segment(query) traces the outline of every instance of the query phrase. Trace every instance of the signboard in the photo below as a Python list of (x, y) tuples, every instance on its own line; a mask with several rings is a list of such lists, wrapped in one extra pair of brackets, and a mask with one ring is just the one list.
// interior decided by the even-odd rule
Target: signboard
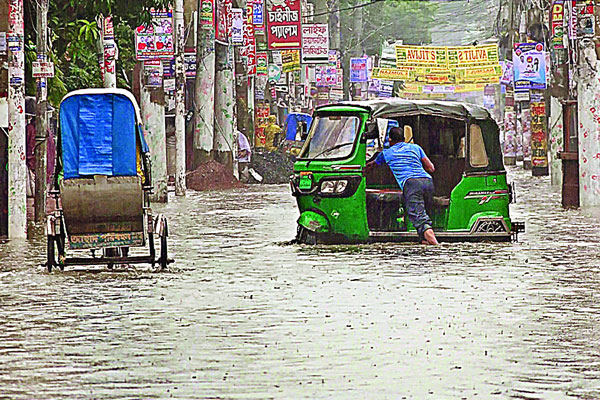
[(451, 69), (455, 68), (476, 67), (494, 65), (498, 65), (499, 61), (498, 49), (497, 45), (487, 45), (483, 46), (471, 46), (449, 47), (447, 49), (447, 53), (448, 67)]
[(6, 32), (0, 32), (0, 55), (6, 55), (7, 53), (8, 46), (7, 43), (7, 36)]
[(145, 61), (143, 65), (144, 73), (146, 77), (146, 86), (149, 87), (159, 88), (163, 86), (163, 70), (162, 63), (159, 59), (154, 61)]
[(302, 63), (307, 64), (327, 64), (329, 61), (329, 31), (328, 24), (304, 24), (302, 27)]
[(338, 71), (336, 66), (326, 65), (317, 65), (315, 69), (315, 79), (317, 87), (325, 87), (336, 86), (338, 79)]
[(525, 102), (530, 100), (530, 93), (527, 89), (526, 91), (515, 91), (514, 94), (514, 101), (517, 102)]
[(422, 67), (426, 66), (429, 67), (448, 68), (448, 56), (446, 47), (426, 47), (414, 46), (396, 45), (396, 64), (398, 67), (409, 66)]
[(265, 25), (264, 16), (264, 0), (254, 0), (253, 7), (253, 22), (255, 29), (260, 30), (264, 30)]
[(31, 65), (32, 65), (32, 78), (50, 78), (54, 77), (54, 64), (51, 62), (37, 62), (33, 61)]
[(260, 52), (256, 53), (256, 72), (257, 76), (267, 76), (268, 74), (268, 53), (266, 52)]
[(546, 89), (547, 85), (546, 78), (546, 61), (543, 43), (516, 43), (513, 52), (513, 62), (514, 84), (515, 90)]
[(233, 8), (231, 17), (232, 21), (231, 32), (231, 43), (234, 45), (242, 45), (244, 42), (244, 24), (243, 9), (239, 8)]
[(563, 39), (564, 35), (564, 0), (554, 0), (552, 4), (551, 13), (551, 19), (550, 23), (551, 27), (551, 40), (552, 46), (556, 49), (564, 49)]
[(301, 46), (301, 0), (269, 0), (267, 10), (267, 36), (268, 48), (273, 50), (286, 49), (299, 49)]
[(531, 118), (531, 159), (533, 167), (537, 167), (544, 168), (548, 167), (548, 148), (546, 136), (546, 115), (545, 102), (541, 101), (539, 102), (532, 102), (530, 106)]
[(301, 69), (300, 58), (300, 50), (285, 50), (280, 53), (282, 54), (283, 72), (286, 73), (299, 70)]
[(274, 64), (269, 64), (268, 69), (268, 81), (273, 83), (277, 83), (280, 81), (282, 72), (282, 67), (278, 65)]
[(199, 18), (201, 27), (208, 30), (213, 29), (214, 23), (214, 5), (213, 0), (201, 0)]
[(244, 21), (244, 50), (242, 53), (246, 60), (247, 70), (247, 74), (250, 76), (256, 75), (256, 40), (255, 36), (254, 27), (252, 20), (253, 16), (252, 11), (253, 6), (251, 2), (249, 2), (246, 9), (246, 17)]
[(368, 71), (367, 66), (368, 58), (350, 58), (350, 82), (368, 82)]
[(168, 11), (151, 11), (152, 21), (152, 26), (146, 26), (143, 25), (136, 28), (135, 34), (136, 48), (136, 60), (148, 60), (166, 58), (172, 58), (174, 54), (173, 31), (173, 16), (172, 9)]
[(184, 54), (185, 72), (186, 78), (195, 78), (196, 76), (197, 60), (196, 51), (193, 49), (186, 49)]
[(273, 63), (280, 66), (283, 64), (281, 51), (274, 51), (270, 54), (272, 54)]
[[(227, 44), (228, 42), (228, 27), (227, 23), (228, 19), (227, 10), (227, 0), (215, 0), (216, 12), (215, 36), (215, 40)], [(231, 2), (231, 0), (228, 1)]]

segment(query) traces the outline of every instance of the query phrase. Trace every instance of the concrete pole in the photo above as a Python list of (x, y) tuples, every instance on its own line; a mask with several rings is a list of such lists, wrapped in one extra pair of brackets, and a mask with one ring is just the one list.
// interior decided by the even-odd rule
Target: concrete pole
[(257, 141), (256, 130), (257, 132), (256, 123), (255, 92), (255, 76), (248, 76), (247, 103), (247, 112), (249, 117), (248, 120), (248, 133), (252, 136), (247, 138), (251, 141), (253, 147), (256, 146)]
[(215, 98), (215, 127), (214, 144), (215, 156), (217, 160), (233, 172), (233, 162), (236, 155), (234, 152), (234, 139), (235, 135), (234, 118), (235, 92), (235, 79), (233, 69), (233, 47), (216, 44), (216, 57), (217, 61), (216, 65)]
[(8, 155), (8, 238), (27, 238), (27, 196), (26, 191), (27, 177), (26, 154), (25, 109), (24, 88), (25, 84), (24, 41), (24, 19), (23, 0), (9, 0), (9, 29), (8, 33), (9, 51), (8, 56), (9, 78), (8, 103), (9, 122)]
[(150, 150), (154, 191), (150, 201), (164, 203), (168, 202), (168, 190), (167, 183), (168, 179), (167, 170), (166, 141), (165, 116), (165, 106), (156, 101), (156, 98), (165, 98), (161, 88), (155, 89), (150, 89), (146, 87), (145, 82), (144, 70), (140, 67), (140, 105), (145, 136)]
[[(212, 159), (211, 153), (213, 149), (214, 135), (214, 105), (215, 83), (215, 35), (214, 24), (211, 25), (198, 27), (197, 54), (197, 69), (195, 95), (195, 114), (194, 145), (195, 149), (194, 166)], [(199, 0), (199, 10), (201, 10), (201, 0)]]
[(184, 0), (176, 0), (175, 5), (175, 21), (176, 43), (175, 71), (176, 77), (175, 108), (175, 129), (176, 143), (175, 194), (183, 197), (186, 193), (186, 161), (185, 118), (185, 94), (186, 86), (184, 49), (185, 41), (184, 10)]
[(118, 48), (114, 38), (114, 29), (112, 19), (110, 15), (103, 19), (103, 34), (102, 39), (104, 58), (104, 88), (117, 88), (116, 69), (116, 61), (118, 57)]
[[(35, 222), (38, 224), (45, 222), (46, 214), (47, 182), (47, 134), (48, 130), (47, 107), (47, 78), (38, 78), (37, 82), (36, 103), (36, 138), (35, 157), (36, 161), (35, 174)], [(37, 54), (37, 61), (42, 62), (47, 62), (47, 24), (48, 0), (37, 0), (37, 42), (36, 46)]]

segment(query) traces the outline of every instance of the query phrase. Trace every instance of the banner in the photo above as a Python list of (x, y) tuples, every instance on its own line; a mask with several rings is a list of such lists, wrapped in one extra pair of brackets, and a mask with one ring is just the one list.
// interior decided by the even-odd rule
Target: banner
[(476, 67), (492, 65), (499, 65), (499, 57), (497, 45), (486, 45), (484, 46), (472, 46), (450, 47), (447, 48), (447, 53), (448, 67), (451, 69), (455, 68)]
[(135, 31), (136, 51), (136, 60), (149, 60), (165, 58), (172, 58), (174, 54), (173, 31), (173, 12), (170, 10), (161, 12), (151, 11), (152, 21), (152, 25), (148, 26), (138, 26)]
[(266, 52), (260, 52), (256, 53), (256, 72), (257, 76), (267, 76), (268, 74), (268, 53)]
[(213, 0), (201, 0), (199, 18), (202, 29), (211, 30), (214, 26), (214, 5)]
[(373, 69), (372, 76), (374, 78), (385, 80), (396, 81), (416, 81), (416, 73), (414, 68), (407, 67), (401, 68), (377, 68), (377, 67)]
[(253, 23), (256, 30), (264, 30), (265, 26), (264, 15), (264, 0), (254, 0), (253, 5)]
[(350, 58), (350, 82), (368, 82), (368, 79), (367, 58)]
[(273, 50), (288, 49), (299, 49), (301, 46), (301, 0), (276, 0), (278, 1), (269, 0), (267, 12), (267, 34), (268, 48)]
[(256, 75), (256, 41), (253, 22), (253, 15), (252, 13), (253, 9), (253, 5), (249, 2), (246, 9), (246, 17), (244, 23), (244, 50), (241, 55), (246, 58), (247, 74), (250, 76)]
[(317, 87), (325, 87), (336, 86), (338, 79), (338, 72), (336, 66), (326, 65), (317, 65), (315, 68), (315, 78)]
[[(215, 40), (227, 44), (228, 42), (228, 29), (227, 20), (228, 20), (226, 0), (216, 0), (216, 13), (215, 36)], [(231, 2), (231, 0), (228, 1)]]
[(232, 15), (231, 38), (231, 43), (234, 45), (242, 45), (244, 42), (244, 26), (243, 9), (237, 8), (232, 8)]
[(515, 43), (513, 53), (513, 62), (514, 84), (515, 90), (546, 89), (547, 85), (546, 78), (546, 63), (543, 43)]
[(506, 85), (512, 86), (513, 84), (514, 75), (513, 70), (513, 65), (512, 61), (505, 61), (500, 62), (502, 69), (502, 75), (500, 79), (500, 83)]
[(541, 101), (539, 102), (533, 102), (530, 104), (531, 118), (531, 161), (533, 167), (539, 167), (543, 168), (548, 167), (548, 148), (546, 136), (546, 115), (545, 102)]
[(448, 56), (446, 47), (424, 47), (414, 46), (396, 45), (396, 63), (397, 67), (409, 66), (420, 67), (429, 67), (448, 68)]
[(550, 26), (551, 24), (551, 42), (554, 49), (564, 49), (563, 39), (564, 35), (564, 0), (554, 0), (552, 4), (551, 13)]
[(300, 57), (300, 50), (286, 50), (281, 52), (282, 56), (283, 69), (283, 73), (292, 72), (301, 69)]
[(305, 64), (327, 64), (329, 61), (329, 28), (327, 24), (304, 24), (302, 27), (302, 62)]

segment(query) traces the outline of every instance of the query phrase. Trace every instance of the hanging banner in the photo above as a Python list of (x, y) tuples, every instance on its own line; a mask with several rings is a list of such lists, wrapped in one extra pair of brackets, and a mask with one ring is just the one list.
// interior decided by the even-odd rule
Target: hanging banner
[(429, 67), (448, 68), (448, 56), (446, 47), (426, 47), (414, 46), (396, 45), (396, 63), (397, 67), (411, 66), (418, 67)]
[(264, 30), (265, 26), (264, 15), (264, 0), (254, 0), (253, 5), (253, 23), (256, 30)]
[(530, 103), (531, 121), (531, 156), (532, 166), (544, 168), (548, 166), (548, 149), (546, 135), (546, 115), (545, 102), (540, 101)]
[(233, 8), (231, 17), (232, 21), (231, 28), (231, 43), (234, 45), (243, 45), (244, 41), (244, 24), (243, 9), (239, 8)]
[(513, 60), (514, 84), (515, 90), (546, 89), (547, 85), (546, 78), (546, 59), (543, 43), (518, 43), (514, 45), (513, 56)]
[(301, 0), (269, 0), (267, 4), (267, 21), (268, 27), (267, 34), (268, 48), (273, 50), (286, 49), (299, 49), (301, 46)]
[(283, 72), (286, 73), (301, 70), (300, 55), (300, 50), (285, 50), (280, 53), (282, 54)]
[(167, 58), (172, 58), (174, 54), (173, 29), (173, 16), (172, 9), (168, 11), (151, 11), (152, 23), (150, 26), (138, 26), (135, 31), (136, 55), (136, 60), (147, 60)]
[(564, 35), (564, 0), (554, 0), (552, 4), (551, 13), (551, 42), (554, 49), (564, 49), (563, 39)]
[(499, 65), (499, 57), (497, 45), (487, 45), (483, 46), (471, 46), (449, 47), (447, 49), (448, 68), (452, 69), (454, 68), (477, 67), (495, 65)]
[(302, 64), (327, 64), (329, 61), (329, 29), (328, 24), (304, 24), (302, 27)]
[(215, 0), (216, 12), (215, 36), (215, 40), (224, 44), (228, 44), (228, 29), (227, 20), (228, 20), (226, 0)]
[(201, 0), (200, 7), (200, 11), (199, 15), (200, 23), (202, 29), (206, 29), (208, 30), (213, 29), (214, 25), (214, 5), (213, 0)]
[(256, 53), (256, 72), (257, 76), (267, 76), (268, 74), (268, 53), (266, 52), (260, 52)]
[(350, 58), (350, 82), (368, 82), (368, 71), (367, 67), (368, 59), (366, 58)]
[(252, 21), (253, 16), (252, 11), (253, 4), (249, 2), (246, 9), (246, 14), (244, 22), (244, 50), (242, 53), (246, 60), (247, 72), (250, 77), (256, 75), (256, 41), (253, 22)]

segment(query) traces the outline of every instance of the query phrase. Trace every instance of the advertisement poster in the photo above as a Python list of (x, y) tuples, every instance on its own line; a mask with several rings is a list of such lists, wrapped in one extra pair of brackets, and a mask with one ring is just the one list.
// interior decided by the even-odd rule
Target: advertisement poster
[(350, 82), (368, 82), (367, 58), (350, 58)]
[(200, 5), (200, 11), (199, 16), (201, 28), (209, 30), (212, 29), (214, 25), (214, 7), (213, 0), (201, 0)]
[(280, 81), (282, 73), (282, 68), (280, 65), (274, 64), (269, 64), (268, 69), (268, 81), (276, 84)]
[(577, 37), (581, 38), (588, 37), (593, 37), (595, 33), (595, 24), (594, 7), (593, 3), (583, 2), (577, 2), (576, 8), (577, 16)]
[(299, 49), (301, 46), (301, 0), (268, 0), (267, 5), (267, 34), (268, 48), (272, 50), (291, 49)]
[(555, 0), (552, 2), (551, 17), (551, 42), (554, 49), (564, 49), (563, 39), (564, 35), (563, 20), (564, 22), (564, 0)]
[(329, 63), (329, 29), (327, 24), (304, 24), (302, 27), (302, 62), (305, 64), (325, 64)]
[(197, 61), (195, 49), (191, 48), (190, 49), (186, 48), (184, 53), (185, 71), (186, 78), (196, 78), (196, 65)]
[(281, 52), (282, 57), (283, 71), (285, 73), (301, 70), (300, 55), (300, 50), (286, 50)]
[(253, 23), (256, 30), (264, 30), (265, 26), (264, 15), (264, 0), (254, 0), (253, 7)]
[(163, 68), (161, 60), (155, 60), (153, 61), (144, 61), (143, 67), (146, 80), (146, 86), (150, 87), (159, 88), (163, 86)]
[(246, 60), (247, 72), (249, 76), (256, 75), (256, 41), (254, 29), (254, 26), (252, 22), (252, 3), (248, 3), (246, 11), (246, 17), (244, 23), (244, 50), (242, 53)]
[(531, 159), (533, 167), (540, 167), (544, 168), (548, 166), (548, 149), (546, 135), (546, 115), (545, 102), (541, 101), (539, 102), (532, 102), (530, 106), (531, 118)]
[(215, 37), (216, 41), (226, 44), (228, 43), (228, 28), (227, 21), (228, 23), (227, 6), (227, 0), (215, 0), (216, 21), (215, 28)]
[(513, 62), (514, 84), (515, 90), (546, 89), (547, 85), (546, 74), (546, 59), (543, 43), (516, 43), (513, 52)]
[(504, 155), (507, 157), (516, 157), (516, 125), (516, 115), (512, 107), (505, 107), (504, 130)]
[(512, 86), (513, 84), (514, 75), (513, 70), (513, 65), (512, 61), (505, 61), (500, 62), (502, 69), (502, 75), (500, 79), (500, 83), (504, 85)]
[(152, 18), (152, 26), (138, 26), (135, 31), (136, 51), (136, 60), (146, 60), (166, 58), (172, 58), (174, 54), (173, 29), (173, 14), (171, 10), (162, 12), (154, 11), (151, 12)]
[(338, 79), (338, 71), (336, 66), (324, 65), (317, 65), (315, 69), (315, 79), (317, 87), (327, 87), (336, 86)]
[(243, 45), (244, 41), (244, 24), (243, 9), (239, 8), (232, 8), (232, 13), (231, 40), (232, 45)]
[(268, 74), (268, 53), (264, 52), (260, 52), (256, 53), (256, 72), (257, 76), (267, 76)]
[(485, 45), (483, 46), (471, 46), (449, 47), (447, 49), (447, 54), (448, 66), (450, 69), (454, 68), (477, 67), (493, 65), (498, 65), (499, 61), (498, 45)]
[(446, 47), (430, 47), (412, 46), (398, 45), (396, 48), (396, 61), (397, 67), (407, 66), (424, 67), (429, 67), (448, 68), (448, 52)]

